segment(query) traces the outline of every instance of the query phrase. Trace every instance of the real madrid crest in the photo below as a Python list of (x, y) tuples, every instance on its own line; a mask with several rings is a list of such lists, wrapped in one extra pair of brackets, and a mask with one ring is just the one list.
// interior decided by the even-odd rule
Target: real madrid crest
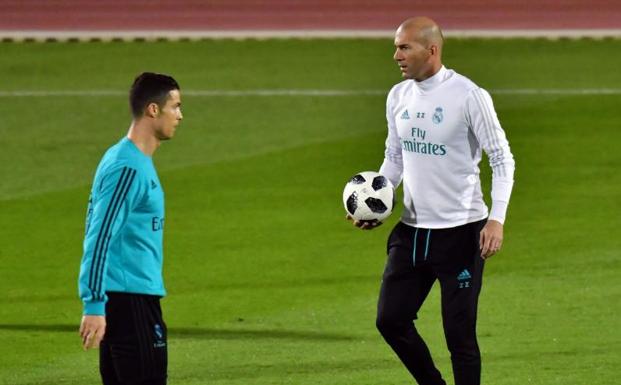
[(438, 124), (442, 122), (443, 118), (443, 111), (442, 107), (437, 107), (435, 110), (435, 111), (432, 118), (433, 123)]

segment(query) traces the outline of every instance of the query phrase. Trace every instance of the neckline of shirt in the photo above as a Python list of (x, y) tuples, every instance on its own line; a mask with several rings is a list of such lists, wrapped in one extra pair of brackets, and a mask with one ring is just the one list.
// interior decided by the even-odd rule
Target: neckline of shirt
[(143, 153), (136, 145), (131, 139), (126, 136), (123, 139), (124, 142), (128, 143), (128, 146), (135, 152), (139, 154), (144, 158), (150, 160), (148, 161), (152, 161), (152, 157), (149, 156)]
[(419, 92), (428, 92), (432, 90), (437, 86), (445, 81), (449, 74), (449, 72), (443, 64), (442, 67), (435, 74), (428, 78), (422, 81), (418, 82), (419, 81), (414, 81), (415, 86)]

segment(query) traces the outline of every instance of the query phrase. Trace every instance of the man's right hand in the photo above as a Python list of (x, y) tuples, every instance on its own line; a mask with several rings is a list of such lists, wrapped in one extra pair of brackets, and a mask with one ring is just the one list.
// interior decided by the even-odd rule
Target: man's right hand
[(346, 219), (352, 222), (354, 226), (355, 226), (363, 230), (371, 230), (381, 225), (383, 222), (376, 220), (354, 220), (349, 213), (346, 217)]
[(82, 339), (83, 349), (86, 350), (90, 348), (98, 348), (104, 336), (106, 328), (106, 321), (105, 316), (97, 315), (84, 315), (81, 322), (79, 332)]

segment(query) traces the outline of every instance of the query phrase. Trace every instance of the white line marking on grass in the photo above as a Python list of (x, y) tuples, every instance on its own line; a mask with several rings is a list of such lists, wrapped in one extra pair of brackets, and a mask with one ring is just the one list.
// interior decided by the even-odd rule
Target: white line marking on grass
[[(182, 95), (187, 96), (220, 97), (259, 96), (348, 96), (373, 95), (385, 95), (389, 91), (375, 90), (330, 90), (308, 89), (257, 89), (255, 90), (183, 90)], [(0, 97), (47, 97), (56, 96), (79, 97), (119, 96), (129, 94), (125, 91), (113, 90), (18, 90), (14, 91), (0, 91)]]
[[(183, 90), (182, 95), (187, 96), (210, 97), (236, 97), (249, 96), (266, 97), (281, 96), (330, 97), (353, 96), (385, 96), (389, 90), (348, 90), (330, 89), (326, 90), (314, 89), (256, 89), (254, 90)], [(125, 96), (129, 92), (116, 90), (16, 90), (14, 91), (0, 91), (0, 97), (92, 97)], [(546, 89), (525, 88), (521, 89), (491, 89), (490, 93), (498, 95), (614, 95), (621, 95), (621, 88), (593, 88), (571, 89)]]
[(594, 88), (592, 89), (586, 88), (584, 89), (494, 89), (490, 90), (490, 93), (500, 95), (575, 95), (617, 95), (621, 94), (621, 88)]
[(386, 95), (388, 91), (376, 90), (333, 90), (305, 89), (259, 89), (255, 90), (197, 90), (183, 91), (183, 95), (198, 96), (348, 96), (381, 95)]
[(128, 91), (124, 92), (116, 90), (17, 90), (13, 91), (0, 91), (0, 97), (46, 97), (57, 96), (80, 97), (118, 96), (123, 95), (128, 95)]

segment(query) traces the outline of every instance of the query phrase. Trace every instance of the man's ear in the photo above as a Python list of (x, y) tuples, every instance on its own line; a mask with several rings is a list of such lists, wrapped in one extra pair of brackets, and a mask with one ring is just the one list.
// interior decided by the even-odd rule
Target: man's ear
[(434, 55), (434, 56), (438, 54), (439, 53), (439, 49), (437, 45), (433, 44), (434, 45), (431, 45), (429, 49), (430, 49), (432, 55)]
[(149, 103), (145, 109), (145, 115), (152, 118), (157, 118), (159, 115), (160, 109), (157, 103)]

